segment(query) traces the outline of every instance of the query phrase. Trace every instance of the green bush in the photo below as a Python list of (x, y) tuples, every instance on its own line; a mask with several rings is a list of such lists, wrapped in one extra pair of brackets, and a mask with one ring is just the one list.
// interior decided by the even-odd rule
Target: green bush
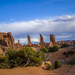
[(28, 65), (32, 66), (30, 65), (34, 66), (38, 65), (38, 66), (42, 65), (43, 61), (45, 60), (45, 56), (44, 52), (40, 51), (36, 52), (36, 51), (29, 47), (24, 47), (26, 48), (22, 48), (20, 51), (16, 52), (18, 51), (12, 49), (8, 50), (5, 56), (4, 57), (0, 57), (0, 62), (1, 66), (0, 64), (1, 68), (12, 68), (19, 65), (23, 62), (25, 62), (26, 67)]
[(39, 66), (42, 65), (43, 61), (44, 61), (46, 56), (45, 56), (44, 52), (40, 51), (38, 51), (35, 56), (34, 59), (35, 64), (38, 64)]
[(60, 48), (69, 47), (69, 46), (66, 42), (64, 45), (63, 43), (60, 47)]
[(48, 52), (55, 52), (59, 50), (59, 47), (55, 45), (53, 46), (55, 47), (50, 47), (48, 48)]
[(57, 59), (55, 62), (55, 68), (56, 68), (60, 67), (60, 63)]
[(4, 68), (3, 67), (1, 63), (0, 65), (0, 69)]
[(67, 53), (68, 52), (63, 52), (63, 55), (66, 55)]
[(49, 70), (53, 70), (53, 68), (54, 70), (53, 65), (47, 64), (46, 69)]
[(32, 63), (29, 63), (29, 66), (32, 66)]
[(0, 65), (0, 69), (9, 69), (10, 67), (10, 66), (4, 63), (1, 63)]
[(47, 48), (41, 48), (40, 51), (44, 52), (44, 53), (48, 52)]
[(6, 54), (7, 55), (8, 54), (10, 60), (15, 58), (17, 53), (17, 50), (11, 49), (9, 49)]
[(75, 41), (74, 44), (75, 46)]
[(25, 61), (26, 63), (29, 59), (30, 61), (30, 63), (29, 64), (33, 62), (35, 67), (36, 63), (37, 64), (40, 66), (45, 59), (45, 55), (44, 52), (40, 51), (36, 52), (36, 51), (29, 47), (24, 47), (26, 48), (22, 48), (18, 53), (18, 56), (23, 59), (25, 59)]

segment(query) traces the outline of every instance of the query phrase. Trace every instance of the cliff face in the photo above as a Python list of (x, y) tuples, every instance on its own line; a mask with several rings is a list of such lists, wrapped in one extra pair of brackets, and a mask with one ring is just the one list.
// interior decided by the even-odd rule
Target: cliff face
[(7, 46), (7, 47), (15, 45), (14, 44), (14, 38), (11, 33), (11, 32), (7, 33), (0, 33), (0, 45), (3, 46)]

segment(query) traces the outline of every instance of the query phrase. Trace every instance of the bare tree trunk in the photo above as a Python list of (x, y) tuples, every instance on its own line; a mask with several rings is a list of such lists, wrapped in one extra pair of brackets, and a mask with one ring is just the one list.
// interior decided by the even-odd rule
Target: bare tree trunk
[(23, 67), (26, 67), (30, 62), (30, 61), (29, 59)]
[(25, 62), (25, 59), (24, 59), (21, 61), (16, 65), (13, 65), (16, 67), (20, 65), (24, 60)]

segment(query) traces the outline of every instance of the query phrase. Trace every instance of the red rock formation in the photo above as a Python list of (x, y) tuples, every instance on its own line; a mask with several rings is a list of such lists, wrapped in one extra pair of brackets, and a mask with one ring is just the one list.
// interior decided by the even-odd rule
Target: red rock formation
[(28, 44), (32, 44), (30, 38), (29, 34), (27, 37), (28, 39)]
[(0, 33), (0, 45), (3, 46), (9, 46), (7, 47), (14, 45), (14, 38), (11, 33), (11, 32), (7, 33)]
[(43, 38), (44, 39), (41, 33), (40, 35), (40, 46), (42, 47), (46, 47), (48, 45), (44, 42)]
[(15, 43), (12, 48), (12, 49), (16, 49), (17, 51), (21, 50), (22, 46), (23, 48), (22, 43), (21, 45), (19, 40), (18, 39), (18, 43)]
[(49, 46), (52, 47), (55, 45), (57, 45), (58, 47), (59, 43), (55, 41), (55, 38), (53, 34), (52, 35), (51, 33), (50, 38)]
[(29, 35), (27, 36), (28, 42), (29, 43), (25, 46), (27, 47), (31, 47), (32, 45), (31, 40)]

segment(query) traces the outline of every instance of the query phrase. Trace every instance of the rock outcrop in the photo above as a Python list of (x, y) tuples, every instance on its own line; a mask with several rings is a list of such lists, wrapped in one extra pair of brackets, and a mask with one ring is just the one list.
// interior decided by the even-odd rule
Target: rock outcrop
[(11, 32), (7, 33), (0, 33), (0, 45), (3, 46), (7, 46), (8, 47), (14, 45), (14, 38), (11, 33)]
[(28, 40), (28, 44), (25, 46), (31, 47), (32, 45), (30, 36), (28, 34), (27, 38)]
[(28, 44), (32, 44), (31, 41), (29, 34), (27, 37), (28, 39)]
[(40, 46), (42, 47), (46, 47), (47, 45), (44, 41), (44, 39), (41, 33), (40, 36)]
[(12, 49), (21, 50), (22, 46), (20, 43), (19, 39), (17, 44), (16, 42), (15, 44), (14, 39), (14, 38), (11, 33), (12, 32), (7, 32), (9, 33), (0, 33), (0, 47), (3, 51), (7, 51), (8, 49)]
[(55, 45), (59, 46), (59, 43), (55, 41), (55, 38), (53, 34), (52, 35), (51, 33), (50, 38), (49, 46), (52, 47)]
[(12, 49), (16, 49), (17, 51), (21, 50), (22, 46), (23, 48), (22, 43), (21, 45), (19, 39), (17, 44), (16, 42), (12, 47)]

